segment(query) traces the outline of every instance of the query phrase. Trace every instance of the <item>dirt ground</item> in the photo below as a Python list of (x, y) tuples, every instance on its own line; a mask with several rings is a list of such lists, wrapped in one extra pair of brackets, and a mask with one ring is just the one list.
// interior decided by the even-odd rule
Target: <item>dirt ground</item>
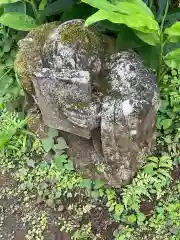
[[(43, 207), (39, 205), (33, 203), (25, 204), (19, 195), (16, 191), (16, 183), (12, 181), (9, 175), (0, 174), (0, 240), (37, 240), (41, 240), (42, 235), (38, 228), (39, 222), (33, 219), (38, 218), (38, 214), (43, 211)], [(113, 231), (117, 228), (117, 223), (113, 222), (112, 221), (110, 225), (108, 213), (101, 205), (92, 211), (90, 216), (93, 228), (95, 233), (101, 231), (106, 236), (108, 240), (113, 239), (112, 236)], [(44, 240), (70, 240), (68, 234), (60, 232), (55, 222), (56, 217), (61, 214), (58, 212), (50, 211), (46, 211), (48, 218), (47, 227), (43, 234), (44, 236)], [(147, 216), (151, 216), (154, 212), (156, 204), (156, 201), (149, 201), (148, 199), (142, 201), (141, 206), (141, 211)], [(172, 185), (176, 184), (179, 179), (180, 181), (180, 166), (172, 171), (172, 179), (173, 177)], [(35, 237), (31, 236), (27, 236), (28, 231), (36, 231), (39, 235)], [(34, 225), (36, 230), (31, 230), (32, 222)], [(86, 221), (86, 219), (83, 220)]]

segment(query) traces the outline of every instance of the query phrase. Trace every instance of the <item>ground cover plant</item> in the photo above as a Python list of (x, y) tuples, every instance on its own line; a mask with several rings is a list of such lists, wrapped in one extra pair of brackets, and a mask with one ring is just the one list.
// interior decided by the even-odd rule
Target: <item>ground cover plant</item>
[[(64, 231), (71, 235), (72, 239), (105, 239), (126, 240), (155, 239), (180, 240), (180, 83), (179, 46), (180, 26), (178, 21), (180, 17), (180, 10), (177, 3), (172, 1), (144, 1), (139, 0), (115, 1), (102, 1), (85, 0), (81, 1), (45, 0), (40, 1), (30, 0), (0, 0), (0, 18), (1, 28), (0, 51), (1, 55), (0, 74), (0, 181), (0, 239), (51, 239), (52, 232), (61, 238), (60, 231)], [(29, 128), (33, 116), (26, 116), (22, 102), (23, 94), (17, 74), (13, 71), (13, 63), (16, 53), (17, 41), (24, 36), (26, 32), (39, 26), (43, 23), (56, 20), (62, 22), (74, 18), (84, 18), (87, 25), (94, 23), (99, 30), (106, 34), (115, 36), (117, 40), (117, 48), (122, 49), (131, 48), (138, 52), (144, 59), (146, 63), (154, 69), (157, 77), (160, 90), (161, 104), (157, 116), (157, 138), (156, 145), (144, 166), (139, 171), (130, 184), (120, 189), (109, 188), (101, 181), (82, 178), (75, 170), (73, 164), (65, 153), (66, 143), (58, 134), (57, 130), (49, 129), (47, 136), (42, 140), (36, 137)], [(6, 221), (9, 217), (13, 219), (12, 224)], [(99, 170), (103, 170), (103, 166), (98, 166)], [(139, 17), (139, 21), (132, 20)], [(108, 9), (110, 14), (106, 14)]]

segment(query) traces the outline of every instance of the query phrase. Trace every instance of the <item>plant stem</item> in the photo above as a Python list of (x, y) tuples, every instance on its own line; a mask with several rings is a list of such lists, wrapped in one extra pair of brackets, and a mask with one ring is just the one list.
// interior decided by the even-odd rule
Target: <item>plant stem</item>
[(0, 80), (10, 72), (13, 68), (13, 66), (5, 72), (0, 78)]
[(36, 18), (37, 21), (39, 18), (39, 13), (36, 2), (34, 1), (36, 0), (23, 0), (26, 2), (30, 4), (31, 4), (34, 14)]
[(165, 13), (164, 14), (160, 28), (160, 52), (159, 61), (159, 65), (157, 73), (157, 80), (159, 83), (161, 74), (163, 59), (164, 42), (163, 44), (164, 37), (163, 30), (165, 20), (168, 12), (169, 6), (169, 0), (167, 0), (166, 5)]
[(31, 0), (31, 4), (35, 15), (37, 20), (39, 17), (39, 13), (35, 0)]

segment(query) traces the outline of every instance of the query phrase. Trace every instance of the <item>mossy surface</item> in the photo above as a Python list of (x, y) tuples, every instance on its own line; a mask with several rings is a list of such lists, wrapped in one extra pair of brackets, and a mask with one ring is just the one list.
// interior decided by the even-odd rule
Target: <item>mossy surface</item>
[(85, 28), (82, 23), (75, 23), (73, 24), (67, 25), (61, 30), (60, 35), (62, 42), (62, 43), (70, 45), (77, 44), (79, 44), (82, 49), (84, 49), (89, 52), (97, 53), (102, 50), (102, 40), (100, 36), (95, 30), (93, 32), (92, 28)]

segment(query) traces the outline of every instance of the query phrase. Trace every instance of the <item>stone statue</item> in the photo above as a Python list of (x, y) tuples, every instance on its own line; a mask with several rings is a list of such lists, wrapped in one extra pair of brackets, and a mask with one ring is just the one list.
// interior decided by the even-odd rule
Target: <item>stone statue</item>
[(70, 157), (74, 162), (77, 168), (81, 171), (82, 175), (94, 179), (101, 179), (111, 186), (119, 187), (129, 182), (144, 162), (145, 156), (150, 149), (154, 134), (155, 118), (158, 106), (158, 92), (155, 77), (151, 71), (145, 68), (137, 53), (131, 50), (123, 52), (117, 52), (114, 43), (114, 39), (100, 34), (95, 27), (84, 28), (84, 21), (79, 19), (66, 22), (60, 25), (56, 23), (45, 24), (39, 29), (34, 30), (29, 33), (25, 39), (20, 41), (20, 49), (15, 64), (18, 73), (23, 87), (29, 95), (33, 97), (34, 101), (39, 107), (44, 123), (48, 126), (60, 130), (60, 135), (64, 137), (69, 147), (67, 151)]

